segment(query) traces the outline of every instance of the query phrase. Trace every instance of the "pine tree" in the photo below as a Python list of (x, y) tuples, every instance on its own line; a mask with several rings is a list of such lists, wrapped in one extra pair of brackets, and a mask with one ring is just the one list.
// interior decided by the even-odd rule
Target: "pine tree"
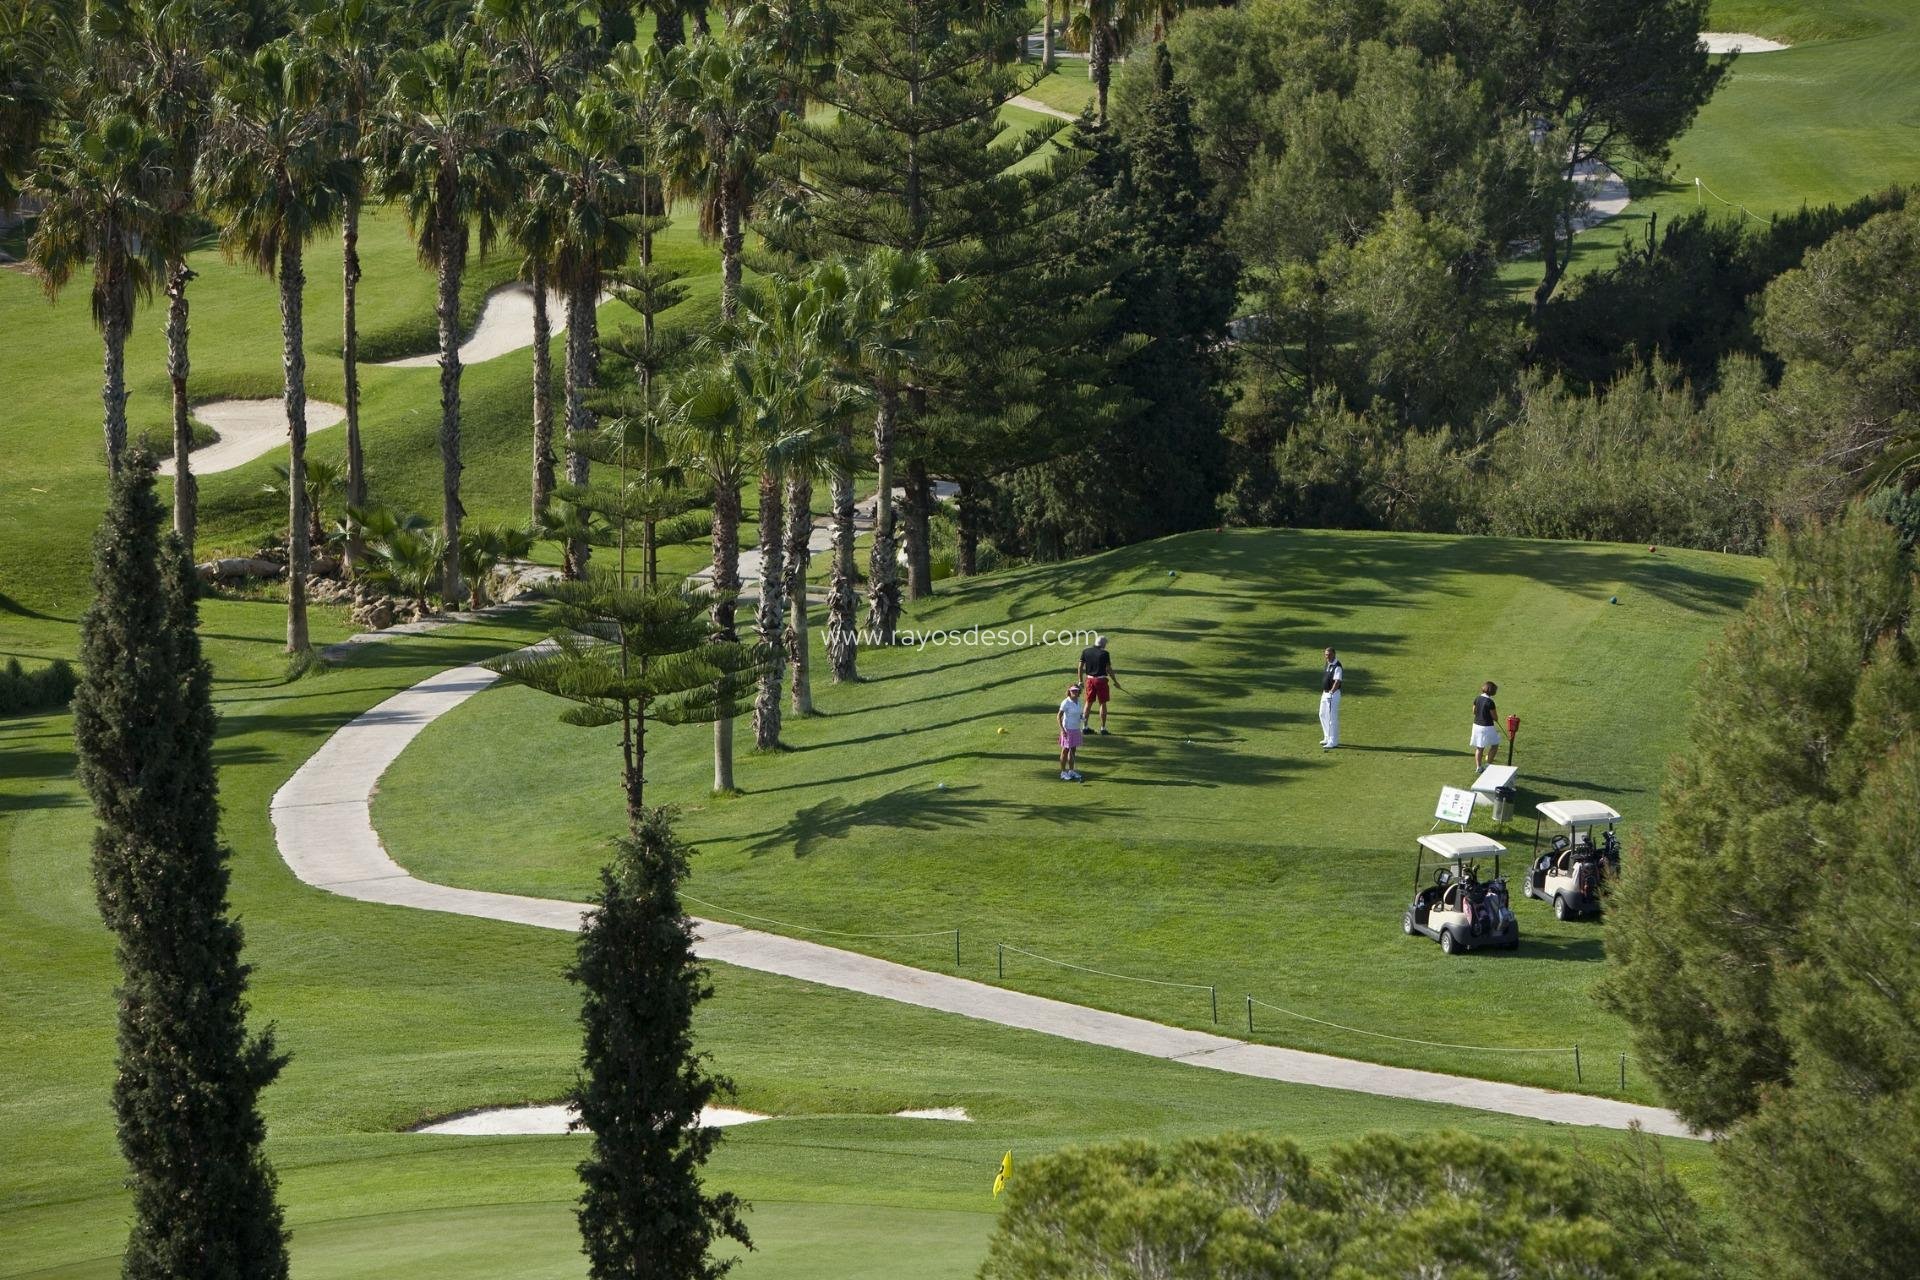
[(585, 1186), (577, 1216), (594, 1280), (713, 1280), (733, 1265), (708, 1256), (714, 1243), (726, 1238), (751, 1247), (737, 1195), (707, 1192), (698, 1175), (723, 1133), (699, 1123), (702, 1108), (731, 1092), (730, 1082), (711, 1073), (693, 1047), (692, 1018), (696, 1006), (713, 992), (694, 956), (692, 930), (676, 894), (688, 860), (663, 809), (644, 812), (633, 834), (621, 839), (581, 936), (570, 978), (584, 989), (582, 1014), (585, 1036), (582, 1069), (571, 1096), (582, 1126), (593, 1134), (591, 1153), (577, 1168)]
[(1882, 758), (1914, 716), (1899, 707), (1920, 704), (1920, 694), (1888, 692), (1914, 684), (1905, 633), (1912, 592), (1910, 572), (1891, 529), (1857, 512), (1833, 528), (1785, 536), (1775, 549), (1772, 577), (1709, 655), (1703, 670), (1688, 754), (1679, 759), (1663, 792), (1660, 823), (1642, 854), (1628, 858), (1609, 909), (1608, 972), (1599, 991), (1603, 1001), (1631, 1023), (1634, 1048), (1670, 1105), (1692, 1124), (1723, 1129), (1752, 1113), (1766, 1093), (1793, 1078), (1794, 1047), (1781, 1033), (1783, 976), (1808, 958), (1808, 921), (1821, 883), (1844, 875), (1848, 850), (1819, 836), (1822, 810), (1857, 793), (1866, 762)]
[(161, 537), (165, 513), (154, 495), (152, 455), (136, 449), (112, 481), (108, 511), (95, 545), (94, 601), (82, 621), (83, 678), (73, 701), (79, 777), (94, 802), (97, 822), (92, 858), (97, 898), (120, 964), (118, 1064), (113, 1100), (133, 1198), (133, 1224), (122, 1273), (132, 1279), (279, 1280), (289, 1273), (275, 1174), (261, 1151), (265, 1135), (257, 1098), (285, 1064), (270, 1031), (248, 1035), (241, 928), (227, 914), (227, 850), (219, 843), (211, 675), (197, 638), (196, 578), (177, 536)]
[[(1103, 315), (1087, 279), (1065, 268), (1077, 248), (1070, 231), (1089, 192), (1078, 176), (1078, 156), (1042, 157), (1058, 128), (1040, 128), (1002, 142), (998, 108), (1030, 87), (1039, 70), (1016, 63), (1030, 15), (1026, 7), (997, 0), (984, 6), (955, 0), (838, 0), (833, 74), (810, 91), (834, 111), (790, 124), (771, 162), (792, 205), (787, 215), (762, 219), (761, 234), (777, 258), (818, 260), (838, 252), (858, 257), (878, 247), (930, 258), (940, 281), (967, 280), (968, 303), (916, 348), (896, 395), (876, 386), (874, 445), (877, 467), (905, 481), (904, 530), (909, 600), (930, 592), (930, 480), (938, 474), (982, 484), (997, 470), (1037, 460), (1049, 451), (1034, 447), (1038, 424), (1071, 432), (1086, 389), (1107, 381), (1083, 360), (1102, 334)], [(884, 635), (892, 629), (892, 564), (876, 551), (869, 587), (877, 604), (869, 626)], [(893, 546), (895, 506), (885, 485), (877, 496), (875, 547)]]
[(1190, 92), (1176, 82), (1165, 44), (1154, 49), (1154, 88), (1122, 136), (1111, 129), (1088, 130), (1082, 144), (1092, 154), (1087, 173), (1101, 193), (1084, 214), (1087, 243), (1102, 245), (1117, 264), (1106, 292), (1117, 304), (1109, 329), (1115, 349), (1132, 334), (1147, 341), (1118, 366), (1118, 378), (1136, 404), (1133, 412), (1084, 438), (1084, 446), (1024, 475), (1015, 487), (1015, 520), (1032, 549), (1044, 555), (1077, 554), (1211, 525), (1227, 475), (1221, 347), (1236, 298), (1236, 264), (1219, 242), (1220, 219), (1196, 150)]

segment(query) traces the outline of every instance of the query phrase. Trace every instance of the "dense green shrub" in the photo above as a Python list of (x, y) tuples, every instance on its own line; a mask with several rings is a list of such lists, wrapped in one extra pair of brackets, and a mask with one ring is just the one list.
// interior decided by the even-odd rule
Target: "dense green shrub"
[(0, 716), (64, 709), (70, 700), (78, 684), (78, 677), (70, 662), (58, 658), (48, 665), (31, 671), (25, 669), (18, 658), (10, 658), (0, 673)]

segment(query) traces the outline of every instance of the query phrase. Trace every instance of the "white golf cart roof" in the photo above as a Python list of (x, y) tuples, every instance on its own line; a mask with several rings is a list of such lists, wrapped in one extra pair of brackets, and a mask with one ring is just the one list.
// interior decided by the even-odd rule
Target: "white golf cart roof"
[(1622, 816), (1610, 807), (1597, 801), (1583, 800), (1560, 800), (1540, 804), (1537, 808), (1537, 813), (1546, 820), (1561, 826), (1573, 828), (1616, 823)]
[(1429, 852), (1447, 860), (1501, 855), (1506, 851), (1504, 846), (1484, 835), (1470, 832), (1442, 832), (1418, 837), (1418, 844)]

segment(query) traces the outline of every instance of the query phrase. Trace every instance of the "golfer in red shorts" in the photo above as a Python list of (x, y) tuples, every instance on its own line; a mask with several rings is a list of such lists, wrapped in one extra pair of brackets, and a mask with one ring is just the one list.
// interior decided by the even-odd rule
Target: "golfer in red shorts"
[(1098, 702), (1100, 723), (1097, 732), (1103, 735), (1109, 733), (1106, 725), (1110, 683), (1115, 687), (1120, 687), (1114, 671), (1105, 635), (1096, 636), (1094, 645), (1083, 650), (1079, 662), (1079, 678), (1082, 685), (1085, 711), (1090, 721), (1093, 705)]

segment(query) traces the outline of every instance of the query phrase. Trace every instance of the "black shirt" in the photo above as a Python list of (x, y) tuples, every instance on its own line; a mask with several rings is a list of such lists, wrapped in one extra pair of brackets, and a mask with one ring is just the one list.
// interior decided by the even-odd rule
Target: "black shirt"
[(1332, 692), (1337, 682), (1343, 683), (1344, 674), (1342, 665), (1337, 659), (1325, 665), (1323, 673), (1323, 692)]
[(1480, 726), (1495, 726), (1496, 706), (1493, 698), (1484, 693), (1475, 698), (1473, 705), (1473, 724)]
[(1111, 657), (1107, 650), (1098, 646), (1091, 646), (1083, 650), (1080, 656), (1080, 664), (1083, 674), (1089, 677), (1099, 677), (1104, 678), (1110, 675), (1111, 667)]

